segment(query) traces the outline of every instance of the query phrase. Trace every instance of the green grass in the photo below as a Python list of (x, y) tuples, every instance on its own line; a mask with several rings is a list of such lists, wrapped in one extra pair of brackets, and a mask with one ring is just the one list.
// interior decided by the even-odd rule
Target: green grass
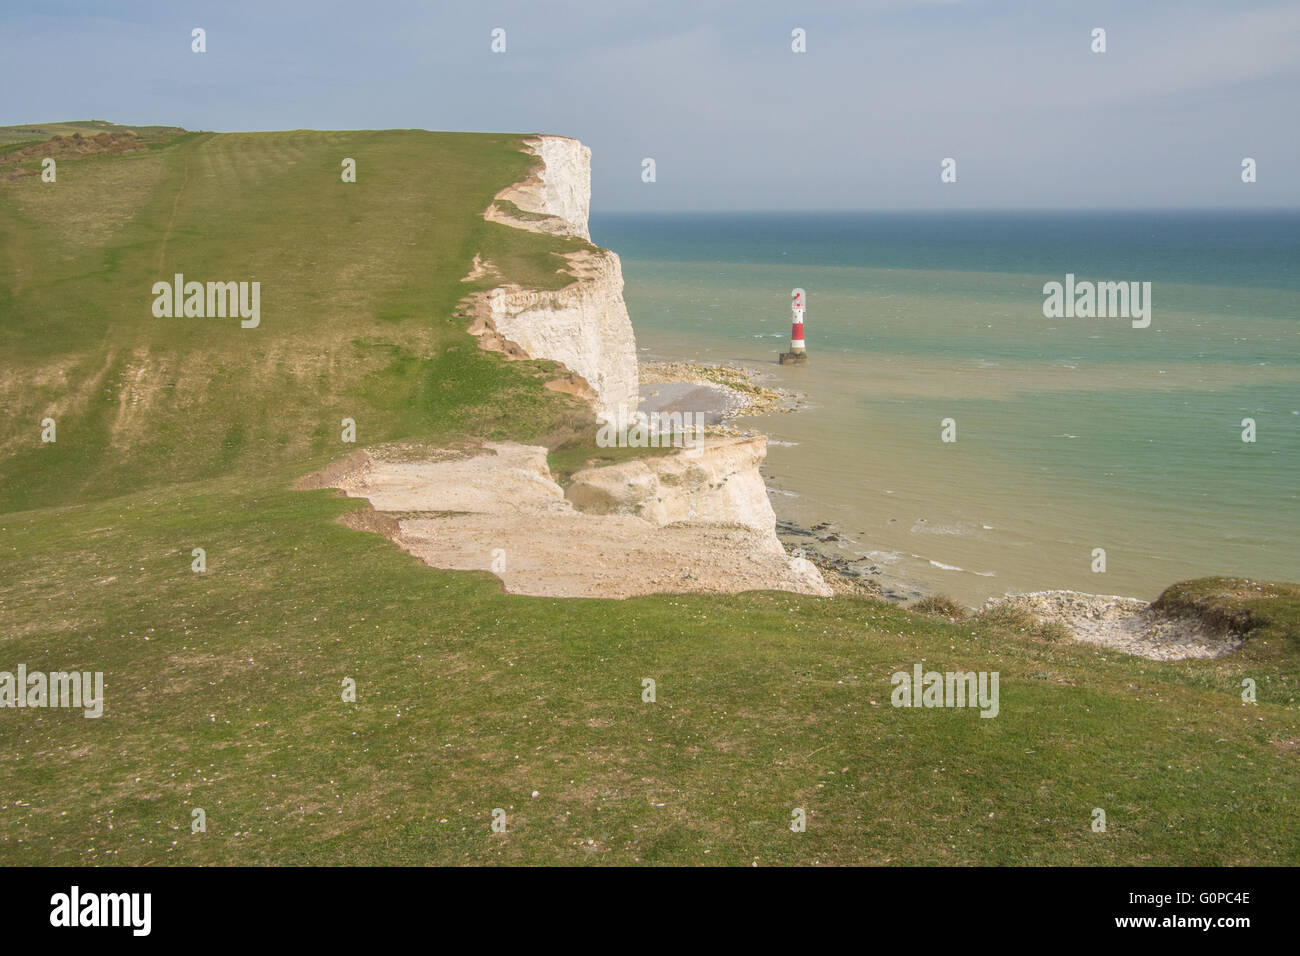
[[(1072, 641), (1072, 635), (1068, 627), (1059, 621), (1051, 620), (1041, 620), (1026, 610), (1006, 604), (996, 604), (978, 611), (973, 617), (1004, 631), (1031, 636), (1050, 643), (1067, 642)], [(935, 609), (923, 600), (914, 609), (920, 610), (926, 613), (935, 613)]]
[(932, 595), (921, 599), (909, 605), (909, 609), (917, 613), (943, 618), (952, 621), (959, 621), (969, 616), (969, 611), (966, 607), (947, 595)]
[(0, 147), (7, 149), (15, 144), (26, 144), (45, 141), (56, 135), (66, 137), (79, 133), (84, 136), (92, 136), (102, 132), (134, 131), (141, 136), (151, 136), (173, 133), (178, 128), (163, 126), (142, 126), (122, 125), (100, 120), (79, 121), (29, 124), (0, 127)]
[[(363, 502), (290, 489), (296, 478), (354, 450), (338, 441), (341, 417), (358, 420), (358, 446), (503, 437), (547, 441), (560, 476), (604, 454), (584, 437), (590, 414), (543, 387), (550, 363), (512, 363), (477, 349), (456, 309), (475, 252), (532, 283), (562, 284), (559, 255), (585, 244), (506, 229), (479, 218), (494, 193), (528, 169), (517, 137), (403, 132), (178, 135), (146, 152), (61, 161), (58, 184), (0, 183), (0, 669), (104, 671), (105, 716), (89, 721), (79, 711), (0, 709), (0, 864), (702, 863), (1300, 864), (1295, 820), (1300, 809), (1300, 588), (1219, 580), (1184, 584), (1166, 594), (1170, 610), (1252, 629), (1244, 650), (1217, 660), (1157, 663), (1060, 641), (1015, 619), (940, 620), (866, 598), (821, 599), (774, 593), (597, 601), (511, 597), (491, 575), (433, 571), (376, 534), (347, 529), (335, 519)], [(178, 269), (195, 278), (263, 280), (262, 329), (214, 320), (153, 320), (150, 284)], [(999, 671), (1001, 714), (891, 708), (889, 675), (919, 662), (927, 669)], [(338, 182), (341, 157), (358, 159), (358, 184)], [(57, 417), (58, 442), (39, 444), (39, 420)], [(808, 810), (807, 833), (789, 832), (792, 808)], [(188, 832), (193, 808), (207, 811), (208, 832)], [(1090, 831), (1092, 808), (1106, 809), (1108, 833)], [(1258, 704), (1242, 704), (1241, 681), (1257, 681)], [(190, 571), (194, 547), (207, 549), (207, 573)], [(507, 810), (507, 833), (490, 832), (495, 807)], [(341, 701), (342, 680), (357, 680), (357, 703)], [(644, 677), (657, 681), (657, 702), (641, 702)]]
[(6, 154), (45, 141), (41, 139), (32, 139), (28, 140), (14, 140), (6, 142), (0, 141), (0, 157)]
[(1265, 582), (1235, 578), (1213, 577), (1178, 583), (1166, 589), (1154, 604), (1166, 614), (1190, 616), (1214, 631), (1250, 634), (1254, 652), (1262, 658), (1285, 662), (1293, 659), (1297, 651), (1297, 637), (1300, 633), (1300, 584)]
[(598, 445), (595, 438), (595, 427), (594, 422), (588, 429), (553, 446), (548, 455), (548, 467), (557, 482), (564, 484), (577, 472), (586, 468), (618, 464), (635, 459), (657, 457), (674, 453), (679, 449), (667, 445), (660, 447), (603, 447)]
[[(56, 185), (32, 177), (0, 185), (1, 344), (6, 374), (0, 392), (9, 413), (0, 424), (0, 512), (51, 505), (163, 483), (190, 480), (338, 453), (342, 418), (353, 418), (362, 444), (411, 437), (536, 437), (552, 429), (572, 403), (536, 386), (542, 363), (506, 363), (480, 351), (454, 306), (475, 284), (461, 282), (476, 252), (485, 251), (511, 275), (535, 285), (563, 285), (561, 254), (586, 245), (485, 222), (480, 216), (498, 189), (525, 174), (531, 159), (517, 150), (519, 137), (412, 132), (186, 134), (163, 150), (62, 161)], [(246, 330), (232, 319), (154, 318), (152, 283), (178, 272), (198, 281), (261, 280), (261, 326)], [(48, 415), (58, 422), (58, 443), (41, 446), (39, 422)], [(358, 161), (358, 183), (343, 184), (338, 173), (344, 156)]]
[[(725, 598), (664, 596), (620, 602), (509, 597), (489, 575), (432, 571), (375, 534), (347, 530), (332, 519), (361, 502), (285, 488), (290, 470), (253, 480), (232, 477), (0, 519), (5, 552), (5, 667), (103, 669), (108, 704), (98, 721), (70, 711), (0, 711), (0, 862), (357, 863), (567, 862), (728, 863), (1300, 863), (1292, 822), (1300, 808), (1295, 646), (1283, 663), (1253, 649), (1222, 661), (1163, 664), (1038, 640), (982, 622), (938, 623), (884, 602), (758, 594)], [(891, 708), (889, 675), (918, 661), (934, 669), (999, 671), (1001, 714)], [(1259, 680), (1259, 705), (1242, 705), (1241, 677)], [(787, 831), (792, 807), (810, 811), (808, 833)], [(207, 811), (208, 833), (187, 832), (192, 807)], [(490, 833), (490, 811), (507, 809), (508, 833)], [(1090, 832), (1091, 808), (1107, 810), (1108, 833)], [(190, 571), (192, 547), (207, 549), (207, 574)], [(358, 702), (341, 702), (342, 678), (358, 681)], [(657, 680), (657, 702), (641, 702), (641, 678)]]

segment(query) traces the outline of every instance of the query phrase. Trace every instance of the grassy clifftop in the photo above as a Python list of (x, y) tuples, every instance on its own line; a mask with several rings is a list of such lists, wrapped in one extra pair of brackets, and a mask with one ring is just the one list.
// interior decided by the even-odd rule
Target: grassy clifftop
[[(377, 535), (347, 530), (332, 519), (361, 502), (287, 489), (288, 472), (162, 487), (103, 502), (0, 516), (3, 668), (104, 670), (105, 716), (91, 721), (74, 711), (0, 711), (0, 862), (17, 863), (677, 863), (1300, 864), (1294, 822), (1300, 809), (1300, 694), (1295, 657), (1279, 662), (1261, 643), (1219, 660), (1164, 664), (1035, 638), (978, 622), (946, 623), (867, 599), (760, 594), (591, 601), (510, 597), (487, 575), (433, 571)], [(890, 707), (890, 673), (923, 667), (1000, 672), (1000, 715), (983, 720), (975, 710), (903, 710)], [(191, 548), (207, 548), (208, 572), (191, 573)], [(809, 811), (807, 833), (789, 832), (794, 807)], [(1257, 681), (1259, 704), (1242, 704), (1241, 680)], [(489, 831), (493, 808), (507, 811), (507, 833)], [(206, 810), (208, 832), (190, 834), (193, 809)], [(1094, 807), (1106, 810), (1107, 833), (1090, 830)], [(341, 701), (343, 679), (357, 681), (357, 703)], [(641, 701), (645, 677), (656, 680), (656, 703)]]
[(1212, 577), (1178, 583), (1166, 589), (1153, 605), (1156, 609), (1166, 614), (1193, 618), (1212, 631), (1247, 635), (1252, 655), (1260, 661), (1276, 661), (1284, 667), (1300, 662), (1300, 585), (1280, 582), (1264, 582), (1245, 579)]
[(129, 131), (143, 137), (168, 137), (184, 131), (177, 127), (157, 126), (126, 126), (100, 120), (41, 123), (0, 127), (0, 151), (6, 152), (16, 144), (45, 142), (54, 137), (93, 137), (102, 133), (115, 133)]
[[(259, 470), (276, 462), (315, 460), (338, 452), (342, 418), (355, 419), (359, 442), (468, 433), (532, 437), (550, 428), (565, 408), (559, 397), (533, 386), (535, 368), (501, 362), (479, 352), (453, 307), (473, 285), (462, 282), (475, 252), (487, 252), (511, 275), (536, 286), (560, 284), (555, 254), (581, 245), (485, 222), (480, 215), (500, 187), (525, 176), (531, 159), (519, 151), (519, 137), (398, 131), (334, 133), (192, 134), (154, 130), (151, 149), (79, 154), (59, 159), (55, 184), (34, 175), (0, 183), (0, 348), (6, 364), (0, 399), (7, 413), (0, 425), (0, 512), (46, 506), (168, 482)], [(151, 287), (178, 274), (197, 281), (260, 281), (262, 324), (251, 330), (228, 318), (155, 318)], [(39, 422), (48, 416), (57, 422), (57, 442), (41, 445)], [(357, 182), (341, 182), (342, 159), (356, 160)]]
[[(1300, 863), (1300, 670), (1292, 588), (1252, 603), (1244, 582), (1193, 582), (1166, 596), (1183, 611), (1228, 615), (1251, 603), (1253, 635), (1241, 652), (1213, 661), (1157, 663), (972, 621), (948, 622), (863, 598), (816, 599), (777, 593), (600, 601), (513, 598), (489, 575), (432, 571), (379, 536), (346, 529), (334, 519), (363, 503), (290, 488), (295, 478), (353, 449), (338, 440), (341, 417), (357, 420), (358, 446), (394, 438), (537, 437), (569, 414), (565, 399), (542, 388), (537, 367), (478, 351), (454, 310), (475, 252), (520, 282), (560, 283), (555, 255), (574, 244), (482, 221), (489, 198), (528, 168), (517, 137), (409, 131), (214, 135), (155, 130), (148, 150), (68, 156), (52, 185), (31, 174), (0, 183), (0, 669), (104, 671), (106, 701), (101, 719), (74, 710), (0, 709), (0, 863), (319, 863)], [(149, 288), (177, 271), (197, 280), (261, 280), (262, 326), (243, 330), (236, 319), (154, 319)], [(1000, 672), (1000, 711), (891, 708), (891, 672), (925, 669)], [(58, 442), (41, 446), (40, 419), (57, 418)], [(358, 183), (340, 183), (342, 158), (357, 159)], [(807, 833), (790, 831), (793, 808), (807, 810)], [(506, 833), (490, 831), (493, 809), (507, 811)], [(1258, 703), (1241, 701), (1245, 678), (1257, 682)], [(196, 547), (207, 552), (205, 573), (190, 570)], [(1094, 808), (1106, 810), (1107, 832), (1092, 829)], [(655, 703), (642, 701), (644, 678), (657, 683)], [(343, 680), (356, 681), (356, 702), (342, 700)], [(199, 807), (208, 831), (190, 832)]]

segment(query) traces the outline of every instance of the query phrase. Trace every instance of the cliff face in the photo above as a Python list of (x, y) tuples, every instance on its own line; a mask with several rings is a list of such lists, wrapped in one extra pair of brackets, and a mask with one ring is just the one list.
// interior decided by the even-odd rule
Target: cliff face
[[(546, 466), (546, 448), (503, 443), (466, 456), (441, 454), (409, 462), (370, 459), (333, 485), (370, 500), (378, 515), (376, 527), (434, 567), (492, 570), (514, 592), (558, 596), (619, 597), (667, 591), (733, 592), (754, 589), (781, 589), (822, 596), (832, 593), (816, 568), (804, 560), (790, 560), (775, 533), (775, 518), (759, 468), (766, 454), (766, 438), (705, 440), (697, 449), (578, 472), (567, 491), (554, 482)], [(566, 257), (571, 283), (557, 290), (526, 288), (500, 275), (501, 285), (470, 296), (471, 328), (482, 346), (515, 358), (544, 358), (564, 364), (570, 375), (547, 385), (577, 395), (611, 418), (622, 419), (637, 406), (639, 385), (634, 334), (624, 301), (621, 262), (613, 252), (589, 246)], [(484, 217), (512, 227), (589, 241), (590, 151), (575, 140), (544, 135), (526, 140), (526, 149), (541, 160), (527, 179), (500, 192)], [(477, 256), (468, 279), (481, 280), (496, 270)]]
[(525, 289), (511, 284), (491, 291), (487, 298), (488, 324), (500, 335), (519, 346), (527, 356), (556, 360), (587, 381), (596, 394), (597, 410), (616, 416), (620, 404), (633, 411), (638, 401), (638, 381), (633, 330), (622, 294), (624, 282), (619, 259), (612, 251), (576, 252), (568, 257), (569, 268), (576, 281), (558, 290)]
[[(476, 297), (472, 307), (477, 317), (471, 329), (485, 346), (511, 354), (557, 361), (586, 381), (594, 392), (597, 411), (615, 415), (620, 405), (635, 410), (638, 398), (635, 337), (623, 297), (623, 279), (619, 257), (611, 251), (593, 248), (569, 255), (566, 267), (575, 280), (559, 290), (537, 290), (508, 283)], [(542, 162), (528, 179), (501, 191), (485, 215), (489, 220), (528, 230), (589, 240), (590, 150), (575, 140), (544, 135), (526, 141), (526, 146)], [(528, 216), (519, 215), (501, 202), (508, 202)]]
[[(342, 520), (350, 526), (382, 533), (433, 567), (491, 571), (511, 593), (559, 597), (618, 598), (669, 592), (732, 593), (749, 590), (783, 590), (825, 596), (832, 593), (811, 563), (786, 556), (772, 530), (730, 520), (656, 522), (632, 513), (587, 513), (575, 507), (549, 473), (546, 447), (491, 442), (473, 450), (431, 452), (414, 458), (400, 449), (392, 459), (382, 450), (359, 453), (305, 482), (306, 487), (338, 487), (351, 496), (368, 498), (374, 510), (352, 511)], [(707, 474), (729, 484), (740, 476), (725, 460), (734, 453), (721, 445), (702, 451), (702, 463), (685, 470), (703, 483), (693, 500), (712, 505), (719, 516), (732, 516), (723, 494), (705, 489)]]
[(766, 455), (766, 437), (742, 439), (714, 439), (703, 441), (693, 454), (683, 451), (668, 456), (643, 458), (609, 466), (582, 470), (573, 476), (565, 495), (579, 511), (593, 514), (631, 514), (660, 526), (681, 522), (699, 522), (743, 525), (764, 533), (767, 551), (784, 552), (775, 532), (775, 518), (759, 468)]
[(508, 187), (496, 196), (496, 200), (510, 202), (526, 213), (550, 218), (538, 219), (513, 216), (507, 208), (494, 202), (487, 212), (488, 220), (505, 222), (514, 226), (552, 234), (578, 237), (590, 241), (588, 225), (590, 198), (590, 149), (576, 140), (557, 136), (539, 136), (524, 141), (526, 149), (541, 160), (541, 165), (525, 180)]

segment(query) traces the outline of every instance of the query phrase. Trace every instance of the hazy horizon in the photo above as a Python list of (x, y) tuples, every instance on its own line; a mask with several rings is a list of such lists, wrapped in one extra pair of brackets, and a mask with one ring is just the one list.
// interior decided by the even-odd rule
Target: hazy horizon
[[(1138, 7), (1114, 0), (1079, 5), (1009, 0), (868, 0), (862, 3), (670, 2), (621, 9), (586, 0), (538, 5), (513, 1), (433, 8), (407, 0), (369, 5), (360, 12), (348, 3), (227, 4), (123, 2), (109, 10), (84, 0), (53, 0), (41, 7), (0, 10), (0, 76), (25, 95), (0, 113), (4, 125), (84, 118), (230, 132), (293, 129), (424, 129), (474, 132), (533, 131), (576, 137), (593, 150), (593, 209), (608, 211), (755, 211), (1300, 209), (1300, 139), (1293, 108), (1300, 95), (1300, 3), (1156, 0)], [(1241, 163), (1246, 156), (1257, 162), (1257, 182), (1242, 183)], [(940, 163), (955, 158), (957, 182), (940, 183)], [(206, 30), (206, 53), (191, 52), (191, 29)], [(645, 158), (655, 159), (655, 183), (641, 181)], [(1096, 28), (1105, 29), (1106, 52), (1092, 52)], [(795, 29), (804, 30), (805, 53), (791, 50)], [(490, 49), (497, 28), (504, 30), (504, 53)]]

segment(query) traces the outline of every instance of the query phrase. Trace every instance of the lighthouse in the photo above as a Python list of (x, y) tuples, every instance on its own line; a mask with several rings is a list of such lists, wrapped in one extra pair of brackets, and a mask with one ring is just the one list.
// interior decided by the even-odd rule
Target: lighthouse
[(805, 307), (804, 290), (795, 288), (792, 293), (792, 327), (790, 352), (780, 354), (779, 364), (804, 364), (807, 360), (804, 338), (804, 319)]

